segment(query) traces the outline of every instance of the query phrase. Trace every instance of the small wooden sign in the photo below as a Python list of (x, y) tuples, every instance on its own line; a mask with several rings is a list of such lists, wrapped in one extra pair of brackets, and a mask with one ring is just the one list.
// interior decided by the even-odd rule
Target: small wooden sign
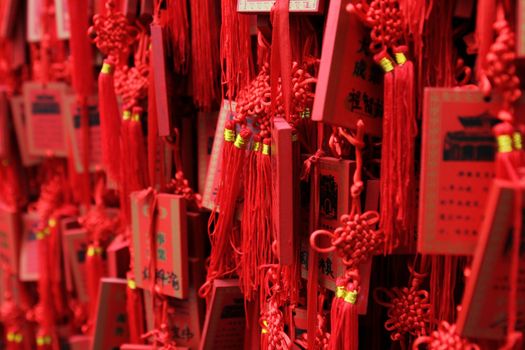
[(24, 100), (23, 96), (14, 96), (10, 98), (11, 106), (11, 110), (13, 118), (15, 131), (17, 139), (19, 152), (20, 152), (22, 163), (25, 166), (30, 166), (35, 165), (41, 162), (41, 158), (36, 156), (29, 155), (29, 149), (27, 136), (26, 131), (26, 120), (25, 115)]
[(293, 263), (295, 247), (293, 245), (294, 227), (292, 219), (294, 215), (293, 190), (294, 185), (292, 176), (293, 176), (292, 127), (282, 118), (275, 118), (272, 133), (271, 158), (272, 180), (272, 203), (274, 232), (277, 238), (278, 254), (279, 263), (283, 265), (290, 265)]
[(525, 58), (525, 0), (517, 0), (517, 12), (516, 35), (516, 50), (518, 58)]
[(224, 132), (226, 121), (233, 119), (235, 112), (236, 103), (225, 100), (223, 100), (217, 121), (211, 154), (208, 167), (202, 201), (202, 206), (212, 211), (215, 206), (215, 200), (220, 182), (221, 172), (221, 158), (224, 141)]
[(346, 11), (346, 6), (351, 2), (348, 0), (331, 0), (326, 23), (318, 80), (312, 114), (313, 120), (344, 127), (356, 129), (357, 120), (362, 119), (366, 126), (366, 132), (375, 136), (380, 136), (382, 131), (383, 99), (383, 73), (380, 67), (374, 61), (369, 49), (370, 35), (357, 16)]
[(42, 156), (67, 156), (67, 129), (63, 118), (66, 86), (64, 83), (50, 82), (45, 85), (37, 82), (26, 82), (23, 86), (23, 90), (26, 121), (26, 133), (28, 141), (28, 150), (31, 155)]
[(22, 221), (23, 219), (23, 228), (20, 255), (19, 276), (21, 281), (27, 282), (38, 281), (40, 274), (40, 265), (39, 242), (37, 238), (36, 231), (39, 221), (39, 217), (37, 213), (33, 211), (23, 214)]
[(165, 295), (182, 299), (188, 296), (188, 254), (187, 231), (186, 204), (185, 200), (182, 196), (167, 194), (157, 194), (157, 207), (158, 211), (155, 236), (156, 256), (156, 271), (150, 271), (150, 261), (151, 257), (149, 232), (150, 222), (150, 207), (153, 202), (153, 193), (149, 190), (131, 193), (133, 246), (134, 250), (134, 272), (137, 286), (143, 288), (150, 288), (153, 279)]
[(171, 88), (169, 79), (174, 75), (169, 73), (166, 61), (167, 48), (165, 43), (164, 32), (164, 27), (156, 23), (152, 23), (150, 27), (151, 31), (152, 51), (152, 57), (155, 69), (153, 71), (153, 75), (155, 91), (155, 98), (157, 113), (159, 137), (168, 136), (173, 135), (172, 107), (172, 100), (169, 95)]
[[(237, 11), (241, 13), (269, 13), (275, 2), (275, 0), (238, 0), (237, 7)], [(290, 0), (289, 8), (290, 12), (303, 13), (321, 13), (323, 10), (324, 0)]]
[(245, 325), (246, 321), (245, 317), (244, 302), (243, 296), (239, 287), (238, 280), (223, 280), (217, 279), (214, 282), (210, 305), (207, 311), (206, 318), (203, 330), (203, 336), (198, 350), (213, 350), (242, 349), (244, 345)]
[(13, 36), (15, 30), (17, 10), (17, 6), (19, 6), (18, 1), (14, 0), (3, 0), (0, 4), (0, 38), (5, 38)]
[[(81, 114), (75, 95), (68, 95), (65, 99), (65, 124), (69, 135), (68, 139), (72, 152), (76, 171), (83, 174), (84, 141), (81, 118)], [(100, 119), (96, 97), (89, 98), (88, 107), (89, 147), (89, 171), (95, 171), (102, 168), (102, 159), (101, 140)]]
[[(485, 219), (482, 224), (470, 274), (467, 278), (466, 287), (457, 323), (458, 329), (462, 336), (485, 339), (502, 340), (506, 337), (508, 314), (509, 279), (514, 225), (514, 206), (517, 186), (509, 182), (501, 180), (495, 180), (492, 186), (485, 212)], [(521, 236), (518, 285), (517, 310), (517, 323), (518, 331), (525, 332), (525, 298), (523, 298), (525, 291), (525, 225), (521, 231)], [(521, 186), (519, 190), (523, 196), (525, 188)], [(525, 212), (522, 206), (521, 211), (522, 218)]]
[[(419, 203), (418, 252), (426, 254), (472, 255), (479, 237), (479, 225), (485, 215), (485, 204), (494, 175), (496, 144), (491, 127), (499, 121), (496, 117), (501, 105), (497, 95), (490, 102), (486, 102), (481, 91), (474, 89), (440, 88), (425, 88), (422, 135), (422, 164)], [(519, 101), (516, 115), (523, 115), (523, 100)]]
[(68, 0), (55, 0), (55, 18), (56, 22), (57, 38), (61, 40), (68, 40), (70, 36), (70, 21), (68, 5)]
[(125, 278), (126, 274), (129, 269), (130, 258), (129, 247), (129, 241), (122, 235), (117, 235), (109, 245), (107, 248), (108, 277), (121, 278)]
[(76, 290), (79, 301), (84, 302), (88, 302), (89, 300), (86, 277), (87, 272), (85, 262), (86, 264), (86, 256), (88, 244), (87, 237), (87, 231), (83, 228), (71, 228), (63, 231), (64, 264), (69, 267), (65, 269), (70, 271), (74, 288)]
[(93, 334), (92, 350), (105, 349), (118, 349), (120, 345), (129, 341), (128, 314), (126, 304), (126, 295), (127, 281), (124, 279), (108, 278), (101, 278), (99, 293), (97, 304), (95, 323)]
[(76, 335), (69, 337), (69, 341), (68, 341), (70, 348), (70, 350), (88, 350), (92, 349), (92, 336), (84, 335)]
[(26, 30), (27, 41), (30, 43), (39, 42), (42, 37), (42, 30), (43, 26), (42, 23), (44, 2), (37, 0), (27, 0), (27, 32)]
[(209, 164), (212, 153), (212, 149), (214, 142), (214, 138), (216, 131), (218, 112), (198, 112), (197, 125), (198, 140), (197, 144), (198, 152), (198, 185), (199, 193), (204, 193), (205, 189), (206, 179)]

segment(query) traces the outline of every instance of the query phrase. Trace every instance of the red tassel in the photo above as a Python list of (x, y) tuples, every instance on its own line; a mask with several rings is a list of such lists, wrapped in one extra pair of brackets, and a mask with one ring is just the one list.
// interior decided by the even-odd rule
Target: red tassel
[(249, 16), (244, 15), (237, 13), (237, 0), (224, 0), (220, 3), (222, 12), (220, 57), (222, 70), (222, 80), (227, 89), (225, 94), (230, 101), (233, 101), (238, 92), (244, 87), (249, 85), (253, 72), (253, 61), (252, 57)]
[(110, 176), (118, 182), (120, 173), (119, 169), (120, 161), (120, 147), (119, 142), (121, 131), (121, 123), (114, 83), (114, 64), (107, 60), (105, 60), (100, 73), (98, 81), (99, 105), (102, 149), (103, 163)]
[(169, 26), (172, 40), (173, 58), (173, 62), (176, 73), (186, 74), (187, 70), (189, 58), (188, 58), (190, 51), (189, 28), (187, 9), (187, 1), (169, 0), (167, 8), (168, 16), (168, 20), (167, 22)]
[(145, 165), (147, 164), (147, 160), (144, 137), (142, 129), (141, 120), (142, 109), (138, 107), (134, 107), (132, 113), (129, 123), (129, 127), (128, 131), (129, 135), (129, 153), (128, 157), (129, 161), (126, 173), (130, 180), (130, 191), (135, 191), (147, 187), (149, 182), (147, 168)]
[(336, 294), (332, 302), (331, 315), (331, 330), (329, 348), (331, 350), (358, 350), (358, 321), (357, 300), (359, 288), (358, 270), (352, 270), (345, 273), (345, 278), (338, 278)]
[(85, 263), (87, 275), (87, 288), (90, 306), (90, 313), (89, 313), (93, 321), (96, 314), (96, 310), (97, 304), (100, 281), (104, 274), (104, 263), (102, 259), (102, 248), (97, 241), (92, 244), (90, 244), (87, 250), (86, 262)]
[(86, 97), (91, 96), (94, 86), (94, 82), (92, 68), (92, 52), (89, 38), (86, 34), (89, 28), (88, 17), (88, 0), (68, 0), (68, 11), (70, 22), (70, 48), (72, 59), (72, 79), (74, 90), (79, 96)]
[(190, 1), (191, 11), (191, 63), (192, 93), (195, 104), (199, 107), (205, 110), (210, 110), (219, 95), (219, 88), (217, 83), (217, 79), (219, 71), (219, 39), (217, 31), (217, 20), (215, 14), (215, 1), (209, 0), (202, 0), (200, 1)]
[(382, 154), (381, 160), (380, 195), (381, 202), (380, 207), (380, 216), (381, 220), (380, 225), (385, 233), (386, 240), (385, 249), (391, 250), (394, 243), (392, 239), (395, 225), (395, 217), (394, 212), (395, 208), (394, 203), (395, 198), (394, 194), (395, 186), (395, 154), (396, 148), (394, 136), (392, 135), (394, 126), (393, 121), (395, 115), (394, 106), (394, 81), (393, 64), (385, 50), (376, 55), (374, 58), (382, 67), (385, 72), (384, 79), (384, 100), (382, 146), (381, 150)]
[(235, 123), (230, 121), (226, 123), (224, 134), (225, 139), (222, 152), (221, 179), (216, 201), (216, 207), (220, 212), (216, 219), (216, 210), (211, 214), (209, 222), (209, 234), (212, 245), (210, 260), (207, 277), (207, 281), (200, 289), (199, 294), (203, 297), (207, 296), (211, 290), (211, 284), (214, 279), (233, 273), (236, 269), (234, 261), (232, 245), (238, 246), (238, 238), (234, 228), (236, 219), (235, 217), (237, 200), (241, 186), (241, 176), (245, 158), (246, 148), (251, 136), (251, 131), (247, 128), (243, 128), (235, 139)]
[(271, 139), (266, 139), (261, 143), (258, 137), (254, 141), (253, 148), (248, 157), (247, 164), (245, 169), (243, 218), (248, 218), (241, 221), (242, 237), (241, 284), (246, 300), (250, 301), (262, 282), (261, 278), (260, 267), (272, 263), (272, 243), (271, 202), (271, 163), (269, 152)]
[(141, 337), (144, 332), (144, 313), (142, 296), (141, 291), (137, 289), (134, 281), (131, 275), (131, 272), (128, 272), (128, 286), (126, 296), (127, 297), (126, 302), (127, 311), (129, 328), (130, 334), (130, 343), (141, 344), (143, 343), (143, 339)]
[(519, 151), (514, 150), (513, 144), (514, 128), (509, 122), (504, 121), (494, 126), (493, 131), (496, 138), (498, 149), (496, 153), (495, 166), (495, 172), (496, 178), (509, 180), (517, 176), (515, 169), (519, 166)]
[(397, 167), (396, 179), (397, 179), (396, 199), (397, 217), (396, 215), (397, 224), (396, 231), (402, 233), (404, 240), (406, 246), (412, 238), (416, 223), (416, 216), (417, 208), (415, 194), (415, 166), (414, 162), (415, 152), (415, 140), (418, 130), (415, 109), (414, 67), (412, 62), (406, 58), (405, 54), (407, 50), (407, 46), (400, 46), (393, 49), (396, 59), (397, 65), (394, 71), (395, 114), (393, 124), (393, 132), (396, 133), (394, 142), (397, 147), (395, 163)]

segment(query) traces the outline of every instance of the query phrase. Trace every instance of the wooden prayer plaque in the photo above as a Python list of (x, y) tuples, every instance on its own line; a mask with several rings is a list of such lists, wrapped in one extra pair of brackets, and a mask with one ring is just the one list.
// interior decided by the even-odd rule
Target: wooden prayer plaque
[(357, 16), (346, 11), (346, 5), (351, 2), (347, 0), (331, 0), (327, 18), (315, 97), (312, 114), (313, 120), (344, 127), (356, 129), (357, 120), (362, 119), (366, 126), (366, 133), (380, 137), (382, 128), (383, 102), (383, 73), (381, 69), (374, 61), (369, 49), (370, 40), (369, 34)]
[[(243, 13), (269, 13), (271, 9), (275, 2), (275, 0), (238, 0), (237, 7), (237, 11)], [(289, 8), (290, 12), (305, 13), (318, 13), (322, 12), (323, 8), (324, 2), (323, 0), (290, 0)]]
[[(505, 340), (508, 316), (509, 276), (511, 260), (515, 197), (517, 193), (515, 184), (502, 180), (495, 180), (492, 185), (485, 213), (485, 219), (482, 224), (479, 236), (479, 242), (476, 247), (470, 275), (467, 280), (464, 296), (457, 322), (459, 332), (464, 336), (477, 338), (499, 340)], [(525, 332), (525, 268), (525, 229), (522, 228), (521, 233), (517, 305), (517, 323), (518, 331)], [(520, 213), (523, 219), (525, 212), (522, 206)], [(522, 185), (519, 189), (523, 195), (525, 189)]]
[(292, 179), (293, 171), (292, 134), (292, 127), (282, 118), (275, 118), (272, 133), (271, 162), (272, 174), (272, 198), (273, 222), (275, 234), (277, 238), (278, 252), (278, 259), (280, 264), (285, 265), (292, 265), (294, 257), (293, 234), (294, 232), (293, 217), (294, 213), (293, 192), (293, 183)]
[(121, 344), (128, 342), (129, 340), (128, 314), (126, 304), (126, 294), (127, 282), (125, 279), (107, 278), (102, 278), (100, 284), (93, 335), (92, 350), (103, 349), (112, 349), (119, 348)]
[(67, 129), (63, 117), (66, 86), (64, 83), (50, 82), (45, 85), (37, 82), (26, 82), (23, 86), (26, 122), (26, 133), (28, 141), (28, 150), (31, 155), (42, 156), (67, 156)]

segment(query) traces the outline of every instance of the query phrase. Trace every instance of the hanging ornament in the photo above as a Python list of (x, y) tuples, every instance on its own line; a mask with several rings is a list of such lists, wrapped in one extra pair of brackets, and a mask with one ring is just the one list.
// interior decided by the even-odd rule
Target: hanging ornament
[[(374, 299), (376, 303), (388, 308), (387, 314), (388, 318), (385, 324), (385, 329), (391, 332), (390, 338), (395, 341), (400, 341), (403, 345), (406, 340), (405, 336), (409, 334), (416, 337), (424, 336), (430, 320), (430, 313), (431, 305), (429, 301), (429, 295), (427, 291), (420, 289), (420, 285), (426, 275), (418, 273), (410, 267), (411, 275), (410, 287), (405, 287), (401, 288), (395, 287), (391, 289), (382, 288), (377, 288), (374, 292)], [(385, 295), (386, 299), (381, 298), (381, 294)]]
[(421, 336), (416, 339), (413, 344), (413, 350), (418, 350), (422, 345), (426, 345), (425, 349), (432, 350), (450, 349), (457, 350), (480, 350), (479, 346), (468, 341), (457, 334), (456, 330), (456, 326), (445, 321), (442, 321), (439, 325), (437, 330), (433, 331), (429, 336)]
[(384, 106), (382, 138), (381, 165), (381, 218), (380, 227), (384, 230), (387, 242), (386, 250), (391, 252), (395, 246), (401, 243), (407, 244), (414, 231), (416, 222), (415, 179), (414, 159), (415, 155), (415, 138), (417, 134), (417, 127), (415, 109), (414, 69), (412, 63), (407, 57), (408, 48), (405, 42), (404, 19), (399, 7), (397, 0), (375, 0), (368, 4), (363, 0), (354, 5), (350, 4), (348, 9), (358, 15), (371, 29), (371, 38), (370, 51), (375, 54), (374, 59), (384, 69)]

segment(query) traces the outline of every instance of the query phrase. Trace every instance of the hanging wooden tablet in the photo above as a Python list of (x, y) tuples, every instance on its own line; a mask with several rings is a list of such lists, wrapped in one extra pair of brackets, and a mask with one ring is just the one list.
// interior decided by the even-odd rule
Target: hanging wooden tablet
[(70, 337), (69, 338), (68, 342), (69, 344), (70, 350), (88, 350), (92, 349), (92, 336), (84, 335), (74, 335)]
[(245, 321), (244, 300), (237, 280), (224, 280), (216, 279), (213, 283), (212, 297), (207, 311), (206, 318), (203, 330), (203, 336), (198, 350), (212, 350), (239, 349), (243, 348), (245, 329)]
[(157, 194), (157, 217), (155, 237), (156, 254), (156, 271), (150, 271), (150, 260), (151, 252), (149, 248), (150, 236), (149, 238), (151, 207), (153, 200), (153, 194), (149, 194), (145, 191), (131, 193), (132, 227), (134, 254), (134, 273), (137, 286), (143, 288), (150, 288), (153, 278), (163, 294), (182, 299), (187, 297), (188, 289), (188, 257), (186, 203), (182, 196), (167, 194)]
[(0, 203), (0, 262), (2, 266), (6, 266), (11, 273), (18, 274), (19, 255), (18, 254), (19, 250), (21, 227), (21, 220), (18, 212)]
[[(65, 109), (64, 118), (69, 137), (68, 138), (72, 152), (76, 171), (82, 174), (83, 170), (83, 157), (84, 143), (83, 132), (81, 126), (81, 120), (80, 111), (76, 97), (72, 95), (68, 95), (65, 99)], [(97, 97), (93, 97), (88, 101), (89, 131), (89, 171), (95, 171), (101, 169), (102, 165), (102, 158), (100, 126), (100, 120), (97, 101)]]
[(39, 156), (59, 156), (63, 157), (67, 156), (67, 129), (63, 119), (66, 85), (63, 83), (47, 83), (46, 85), (36, 82), (27, 82), (23, 84), (23, 89), (26, 123), (26, 130), (29, 154)]
[(517, 9), (516, 14), (517, 12), (516, 35), (516, 51), (518, 58), (525, 58), (525, 0), (517, 0)]
[(62, 226), (66, 229), (62, 231), (63, 236), (62, 240), (64, 252), (64, 264), (66, 268), (71, 274), (73, 286), (77, 296), (81, 302), (89, 302), (89, 297), (87, 287), (87, 282), (86, 278), (87, 274), (86, 265), (86, 255), (88, 247), (88, 240), (86, 231), (83, 227), (69, 228)]
[(202, 206), (211, 210), (215, 207), (215, 199), (218, 190), (220, 178), (220, 169), (222, 149), (224, 141), (224, 130), (226, 121), (231, 120), (235, 114), (235, 109), (236, 103), (225, 100), (223, 100), (217, 121), (211, 154), (208, 167), (203, 195)]
[(5, 0), (0, 3), (0, 38), (5, 38), (10, 37), (14, 34), (15, 26), (15, 21), (17, 13), (18, 2), (15, 0)]
[[(237, 7), (237, 11), (243, 13), (269, 13), (275, 1), (271, 0), (238, 0)], [(289, 8), (290, 12), (305, 13), (321, 13), (324, 8), (324, 0), (290, 0)]]
[(209, 253), (209, 242), (207, 228), (208, 228), (209, 212), (203, 211), (196, 212), (187, 212), (188, 228), (188, 256), (191, 258), (205, 259)]
[[(483, 218), (487, 197), (494, 173), (495, 140), (491, 128), (497, 121), (496, 116), (501, 107), (496, 95), (490, 103), (484, 101), (482, 92), (470, 89), (426, 88), (425, 93), (422, 138), (422, 165), (420, 189), (418, 252), (432, 254), (470, 255), (474, 253), (475, 246), (478, 239), (479, 225)], [(517, 108), (518, 116), (523, 107), (521, 103)]]
[(109, 245), (106, 250), (107, 255), (108, 277), (121, 278), (125, 278), (126, 274), (129, 269), (130, 258), (129, 245), (129, 241), (125, 239), (124, 235), (117, 235)]
[(105, 278), (101, 278), (99, 293), (93, 336), (92, 350), (101, 349), (112, 349), (119, 348), (120, 345), (129, 341), (128, 316), (126, 306), (126, 294), (127, 282), (125, 279)]
[(199, 112), (197, 116), (197, 135), (198, 169), (198, 189), (199, 193), (204, 193), (208, 166), (210, 161), (216, 128), (217, 124), (218, 112), (214, 111), (215, 112)]
[(27, 20), (26, 22), (27, 26), (26, 30), (27, 42), (31, 43), (40, 41), (42, 36), (42, 30), (43, 6), (44, 2), (37, 0), (28, 0), (26, 5), (27, 7)]
[[(347, 160), (340, 160), (330, 157), (323, 157), (319, 159), (319, 186), (320, 190), (319, 205), (319, 228), (333, 231), (339, 226), (339, 217), (344, 214), (350, 212), (350, 206), (351, 200), (350, 196), (351, 176), (355, 168), (355, 162)], [(327, 254), (319, 254), (319, 281), (322, 286), (335, 292), (336, 286), (336, 277), (344, 273), (345, 267), (336, 256), (334, 252)], [(302, 277), (306, 279), (308, 275), (308, 249), (309, 245), (308, 234), (305, 234), (302, 240), (301, 253)], [(328, 245), (331, 242), (323, 242)]]
[(20, 253), (19, 276), (20, 280), (25, 282), (38, 281), (40, 274), (40, 261), (37, 236), (37, 228), (39, 224), (39, 217), (37, 213), (33, 211), (31, 211), (23, 215), (22, 220), (23, 221), (22, 228), (23, 232), (22, 233), (20, 247)]
[(29, 154), (29, 149), (26, 131), (26, 122), (24, 106), (24, 101), (23, 96), (14, 96), (10, 98), (11, 104), (11, 109), (17, 141), (22, 163), (25, 166), (31, 166), (40, 163), (42, 159), (37, 156), (33, 156)]
[(350, 1), (346, 0), (336, 0), (330, 2), (325, 31), (318, 80), (312, 113), (313, 120), (354, 129), (358, 120), (362, 119), (366, 126), (366, 133), (376, 136), (381, 136), (383, 108), (383, 82), (381, 68), (374, 62), (372, 54), (369, 49), (370, 38), (363, 25), (355, 14), (348, 13), (345, 8)]
[(158, 132), (159, 136), (169, 136), (173, 134), (173, 129), (175, 126), (173, 122), (173, 107), (172, 103), (173, 99), (170, 95), (173, 83), (171, 80), (174, 74), (169, 69), (169, 65), (166, 64), (167, 46), (166, 48), (165, 28), (159, 24), (155, 23), (150, 25), (151, 33), (152, 49), (151, 53), (155, 69), (153, 71), (153, 79), (155, 87), (155, 98), (157, 111), (158, 127)]
[(293, 192), (294, 185), (292, 180), (293, 170), (292, 135), (292, 127), (282, 118), (275, 118), (272, 133), (271, 158), (272, 184), (272, 202), (274, 234), (277, 241), (277, 254), (278, 260), (281, 265), (291, 265), (294, 257), (294, 242), (293, 238), (294, 232), (293, 217), (294, 213)]
[[(457, 324), (460, 334), (464, 336), (485, 339), (504, 339), (507, 333), (509, 286), (509, 271), (511, 260), (512, 241), (514, 228), (515, 199), (517, 186), (509, 182), (501, 180), (495, 180), (488, 197), (484, 220), (479, 235), (479, 241), (475, 250), (471, 271), (467, 279), (466, 287), (458, 318)], [(525, 257), (524, 253), (525, 232), (522, 227), (521, 234), (521, 243), (519, 249), (519, 266), (517, 308), (517, 327), (520, 332), (525, 332), (525, 301), (523, 297), (525, 290)], [(523, 195), (523, 187), (518, 187)], [(523, 218), (523, 206), (520, 212)]]
[[(65, 246), (65, 241), (66, 240), (62, 239), (62, 257), (64, 264), (64, 273), (66, 288), (68, 292), (72, 292), (74, 289), (72, 278), (71, 264), (69, 264), (69, 252)], [(71, 229), (77, 229), (81, 227), (78, 222), (78, 218), (69, 218), (61, 220), (61, 232), (65, 233), (67, 231)]]
[(68, 0), (54, 0), (55, 6), (56, 33), (58, 40), (65, 40), (69, 39), (70, 35), (70, 22), (68, 4)]

